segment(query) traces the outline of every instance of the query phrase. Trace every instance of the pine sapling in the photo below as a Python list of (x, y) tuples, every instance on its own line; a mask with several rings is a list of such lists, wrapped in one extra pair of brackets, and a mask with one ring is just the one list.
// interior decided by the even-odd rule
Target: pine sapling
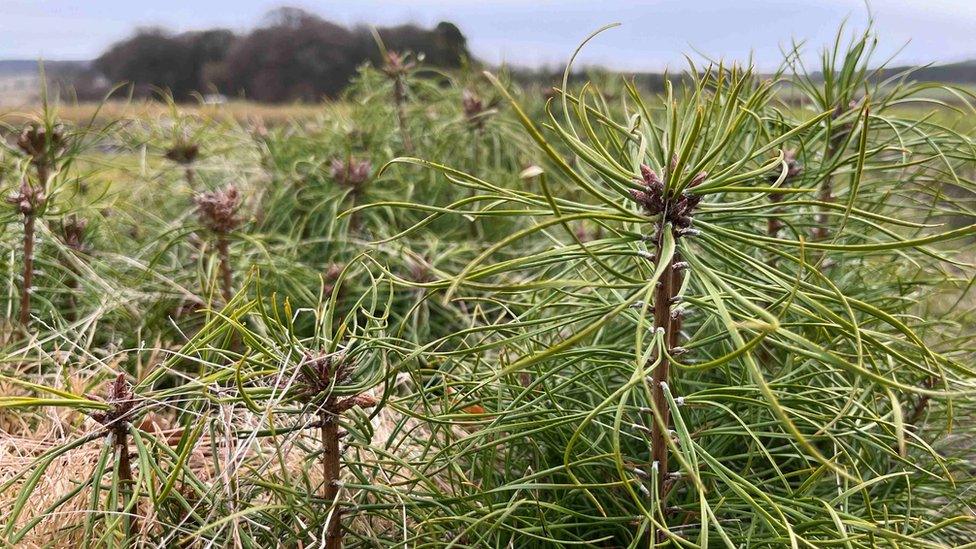
[(477, 94), (472, 90), (465, 88), (462, 93), (462, 110), (467, 124), (475, 136), (472, 142), (472, 164), (474, 168), (479, 167), (481, 159), (479, 138), (484, 135), (487, 121), (495, 111), (495, 103), (488, 104)]
[[(825, 162), (834, 162), (837, 155), (843, 151), (851, 137), (851, 132), (853, 128), (853, 124), (849, 122), (841, 124), (835, 122), (845, 114), (841, 105), (837, 105), (830, 116), (831, 122), (838, 125), (830, 132), (824, 159)], [(834, 202), (833, 189), (833, 169), (822, 180), (818, 193), (818, 200), (826, 204)], [(826, 207), (821, 207), (815, 218), (816, 223), (813, 233), (814, 240), (825, 240), (828, 236)], [(856, 101), (852, 100), (846, 105), (850, 109), (854, 109), (857, 105)]]
[(236, 186), (230, 184), (222, 189), (198, 194), (195, 198), (198, 216), (202, 224), (214, 235), (220, 276), (220, 290), (225, 304), (230, 302), (233, 295), (233, 274), (231, 266), (229, 250), (229, 235), (243, 224), (238, 214), (242, 199)]
[[(465, 88), (462, 93), (462, 110), (468, 127), (472, 133), (471, 145), (472, 149), (471, 159), (472, 171), (480, 168), (482, 161), (481, 142), (485, 132), (487, 121), (495, 111), (494, 108), (497, 100), (489, 105), (477, 94), (473, 90)], [(478, 238), (483, 237), (483, 232), (478, 223), (471, 223), (469, 226), (473, 237)], [(471, 189), (468, 196), (474, 196), (476, 191)]]
[(322, 275), (322, 294), (327, 299), (332, 297), (336, 289), (336, 284), (343, 270), (343, 265), (335, 262), (328, 264)]
[[(354, 205), (364, 193), (367, 185), (372, 180), (372, 163), (368, 160), (354, 158), (350, 156), (344, 159), (333, 159), (330, 166), (330, 176), (338, 185), (349, 190)], [(358, 217), (355, 213), (350, 216), (349, 226), (353, 229), (357, 229), (359, 225)]]
[(376, 398), (364, 393), (341, 397), (335, 393), (349, 382), (355, 370), (352, 360), (344, 355), (323, 355), (307, 354), (302, 365), (300, 398), (318, 408), (321, 451), (320, 458), (323, 474), (322, 497), (331, 507), (326, 528), (325, 549), (341, 549), (343, 536), (339, 491), (341, 483), (342, 450), (339, 440), (347, 434), (339, 429), (339, 419), (342, 414), (354, 407), (371, 408), (377, 404)]
[(368, 160), (349, 157), (345, 159), (333, 159), (330, 165), (330, 175), (336, 183), (351, 190), (354, 194), (359, 195), (364, 191), (366, 183), (370, 181), (372, 173), (372, 163)]
[(274, 158), (271, 150), (272, 144), (271, 133), (267, 127), (260, 119), (251, 123), (248, 128), (248, 132), (258, 150), (260, 157), (260, 163), (263, 168), (270, 170), (274, 170)]
[[(61, 221), (60, 226), (61, 238), (65, 246), (76, 254), (87, 253), (89, 247), (86, 242), (88, 225), (88, 221), (75, 215), (70, 215)], [(70, 323), (77, 319), (77, 294), (79, 278), (79, 273), (73, 262), (68, 258), (63, 258), (62, 263), (69, 274), (66, 283), (69, 292), (68, 301), (65, 317)]]
[[(677, 301), (687, 263), (683, 262), (677, 250), (669, 259), (665, 258), (664, 249), (665, 231), (670, 231), (675, 241), (683, 237), (695, 234), (695, 229), (691, 228), (695, 211), (702, 197), (689, 192), (696, 186), (702, 183), (708, 175), (703, 172), (698, 174), (689, 185), (689, 189), (678, 195), (669, 183), (675, 175), (676, 160), (673, 159), (662, 180), (648, 165), (641, 165), (641, 177), (637, 184), (643, 185), (643, 190), (633, 190), (630, 195), (642, 208), (646, 214), (658, 217), (651, 240), (654, 249), (653, 262), (668, 261), (654, 292), (653, 304), (654, 330), (659, 333), (669, 355), (681, 354), (678, 346), (682, 323), (683, 310), (672, 307)], [(670, 382), (670, 362), (659, 350), (651, 360), (657, 364), (652, 373), (651, 384), (653, 420), (650, 439), (652, 462), (649, 471), (656, 471), (657, 504), (663, 512), (667, 510), (666, 502), (675, 478), (669, 471), (669, 454), (667, 440), (670, 436), (671, 420), (669, 407), (664, 391)], [(652, 539), (655, 543), (663, 541), (663, 534), (655, 529), (652, 533)]]
[(47, 189), (50, 178), (57, 170), (59, 160), (66, 150), (66, 140), (63, 128), (59, 124), (48, 127), (30, 124), (24, 128), (17, 141), (18, 148), (28, 156), (36, 176), (36, 182), (32, 183), (29, 176), (25, 175), (18, 190), (7, 198), (7, 202), (15, 207), (24, 218), (23, 255), (23, 281), (21, 289), (19, 320), (22, 327), (28, 328), (30, 321), (31, 295), (33, 291), (35, 229), (36, 220), (46, 206)]
[(183, 167), (186, 183), (193, 190), (195, 182), (195, 173), (194, 164), (199, 155), (199, 146), (195, 144), (187, 142), (183, 139), (179, 139), (166, 151), (165, 156), (168, 159)]
[(472, 129), (478, 134), (484, 134), (486, 123), (492, 112), (493, 105), (486, 104), (482, 98), (472, 90), (465, 88), (462, 93), (462, 108), (466, 121)]
[[(124, 373), (120, 373), (113, 382), (109, 384), (105, 400), (93, 395), (87, 395), (94, 400), (102, 400), (109, 405), (108, 410), (94, 412), (90, 414), (93, 419), (104, 426), (106, 435), (115, 447), (116, 463), (116, 474), (122, 489), (120, 495), (119, 508), (120, 512), (124, 510), (134, 494), (132, 469), (129, 445), (129, 429), (132, 415), (136, 407), (137, 401)], [(129, 521), (128, 532), (133, 532), (138, 528), (134, 519)]]
[(409, 153), (413, 150), (412, 141), (406, 125), (406, 116), (405, 109), (407, 97), (407, 89), (406, 78), (416, 65), (414, 61), (408, 59), (407, 55), (392, 51), (387, 51), (385, 57), (383, 71), (393, 83), (393, 98), (395, 110), (405, 150)]
[(24, 222), (24, 230), (22, 247), (23, 259), (23, 270), (20, 302), (19, 321), (24, 328), (28, 328), (30, 320), (31, 296), (33, 289), (35, 226), (37, 212), (43, 207), (45, 196), (38, 188), (31, 184), (25, 177), (17, 191), (6, 199), (8, 203), (15, 206), (23, 216)]

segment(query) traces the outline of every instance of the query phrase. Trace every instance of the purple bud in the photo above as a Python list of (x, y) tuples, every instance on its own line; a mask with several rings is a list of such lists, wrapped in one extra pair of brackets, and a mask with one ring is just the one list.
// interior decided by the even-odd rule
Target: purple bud
[(241, 221), (237, 215), (237, 211), (242, 202), (240, 194), (235, 185), (231, 184), (222, 189), (198, 194), (195, 199), (198, 215), (202, 223), (214, 232), (221, 233), (231, 232), (241, 225)]
[(370, 180), (372, 170), (372, 166), (369, 160), (360, 160), (350, 158), (344, 161), (340, 159), (333, 159), (330, 166), (330, 174), (333, 179), (341, 185), (354, 188), (358, 188)]
[(660, 178), (658, 176), (647, 164), (641, 164), (640, 169), (641, 175), (644, 182), (646, 184), (649, 186), (655, 182), (660, 182)]
[(634, 189), (629, 190), (631, 196), (635, 201), (643, 206), (647, 207), (651, 202), (651, 198), (646, 192)]
[(62, 239), (67, 247), (76, 251), (84, 251), (86, 247), (85, 242), (88, 223), (85, 219), (77, 217), (73, 214), (66, 217), (61, 223)]
[(46, 198), (44, 192), (40, 189), (30, 184), (26, 178), (22, 182), (18, 190), (6, 198), (6, 202), (16, 207), (19, 212), (24, 215), (31, 215), (44, 205)]
[(183, 141), (179, 141), (166, 151), (165, 156), (167, 159), (182, 165), (188, 165), (193, 163), (199, 155), (199, 146), (195, 144), (189, 143)]
[(467, 118), (472, 119), (478, 116), (485, 110), (483, 101), (479, 96), (469, 89), (464, 89), (462, 93), (462, 107)]

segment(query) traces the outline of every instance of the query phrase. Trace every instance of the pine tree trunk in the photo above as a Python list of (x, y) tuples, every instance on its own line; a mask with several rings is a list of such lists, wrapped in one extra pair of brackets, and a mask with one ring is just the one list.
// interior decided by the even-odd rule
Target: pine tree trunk
[[(666, 500), (670, 487), (668, 438), (671, 424), (670, 409), (664, 393), (664, 385), (669, 383), (670, 365), (666, 357), (659, 353), (652, 361), (659, 362), (652, 374), (652, 398), (655, 417), (651, 427), (651, 446), (652, 462), (649, 470), (653, 473), (656, 464), (657, 475), (654, 479), (657, 493), (657, 506), (661, 509), (662, 516), (666, 516), (667, 510)], [(681, 288), (681, 275), (674, 265), (681, 260), (674, 254), (662, 276), (654, 295), (654, 321), (655, 331), (664, 330), (663, 341), (669, 352), (676, 346), (680, 332), (681, 323), (680, 316), (672, 314), (672, 301)], [(656, 545), (664, 540), (664, 533), (652, 526), (651, 531), (651, 542)], [(661, 259), (661, 251), (663, 236), (659, 236), (657, 244), (657, 257)]]
[(323, 498), (333, 509), (327, 528), (325, 549), (341, 549), (342, 543), (341, 508), (338, 502), (340, 470), (340, 459), (338, 417), (327, 410), (320, 413), (323, 478)]
[(33, 279), (33, 274), (35, 230), (35, 216), (32, 214), (26, 214), (24, 218), (23, 261), (23, 282), (21, 290), (21, 298), (19, 319), (20, 323), (25, 329), (29, 327), (30, 319), (31, 299)]

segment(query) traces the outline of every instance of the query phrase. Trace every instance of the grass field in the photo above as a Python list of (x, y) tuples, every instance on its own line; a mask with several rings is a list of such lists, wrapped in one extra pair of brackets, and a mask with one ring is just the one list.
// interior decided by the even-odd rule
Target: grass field
[(8, 75), (0, 75), (0, 108), (22, 105), (36, 104), (38, 96), (37, 90), (39, 89), (39, 78), (32, 74), (12, 74)]
[(879, 86), (868, 79), (867, 35), (818, 70), (833, 77), (790, 76), (786, 85), (804, 100), (786, 100), (769, 81), (736, 67), (706, 69), (659, 95), (643, 93), (617, 78), (546, 95), (489, 75), (458, 73), (433, 82), (405, 68), (363, 69), (342, 100), (318, 105), (177, 105), (159, 100), (1, 108), (0, 180), (6, 197), (0, 233), (0, 540), (15, 547), (959, 547), (976, 540), (974, 443), (973, 246), (976, 149), (968, 93), (909, 82)]
[[(293, 121), (313, 118), (340, 106), (321, 104), (306, 104), (274, 105), (243, 101), (231, 101), (218, 104), (188, 104), (179, 106), (181, 115), (190, 116), (215, 122), (236, 122), (240, 124), (259, 123), (275, 126), (286, 124)], [(171, 105), (155, 100), (127, 100), (115, 99), (103, 103), (95, 102), (69, 103), (59, 107), (58, 115), (61, 120), (80, 125), (86, 125), (93, 122), (97, 125), (122, 120), (149, 120), (170, 118), (173, 114)], [(37, 102), (33, 102), (10, 106), (0, 106), (0, 114), (6, 122), (16, 125), (21, 124), (36, 116)]]

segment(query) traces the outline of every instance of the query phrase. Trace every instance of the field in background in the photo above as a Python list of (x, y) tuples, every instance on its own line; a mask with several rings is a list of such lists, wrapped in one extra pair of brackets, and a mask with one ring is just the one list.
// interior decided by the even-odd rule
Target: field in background
[(37, 104), (38, 92), (40, 79), (35, 75), (30, 73), (14, 73), (12, 74), (0, 74), (0, 111), (9, 108), (26, 105)]
[[(284, 105), (269, 104), (245, 101), (229, 101), (225, 103), (213, 104), (190, 103), (179, 105), (179, 111), (185, 115), (198, 116), (216, 121), (233, 122), (244, 124), (262, 123), (266, 125), (281, 125), (291, 120), (310, 118), (334, 107), (339, 103), (307, 104), (300, 103)], [(112, 100), (101, 104), (92, 102), (60, 104), (57, 109), (59, 116), (62, 120), (76, 124), (86, 124), (93, 119), (96, 126), (106, 123), (121, 120), (155, 119), (164, 118), (172, 114), (172, 108), (167, 104), (157, 101), (134, 100), (130, 101)], [(15, 106), (0, 106), (0, 121), (5, 121), (11, 124), (20, 124), (34, 116), (38, 108), (37, 103), (20, 103)]]
[[(279, 126), (295, 120), (309, 119), (322, 114), (348, 110), (341, 100), (312, 103), (297, 103), (281, 104), (236, 99), (218, 102), (193, 101), (181, 103), (178, 109), (181, 113), (221, 122), (233, 122), (244, 125), (256, 124)], [(925, 118), (961, 132), (967, 132), (976, 126), (976, 114), (967, 103), (976, 98), (976, 84), (933, 84), (926, 94), (926, 101), (910, 101), (898, 106), (897, 110), (918, 118)], [(106, 102), (76, 102), (67, 98), (57, 102), (57, 112), (61, 119), (76, 124), (86, 124), (93, 121), (96, 126), (121, 120), (160, 119), (173, 115), (173, 107), (156, 99), (124, 99), (121, 92)], [(21, 75), (0, 75), (0, 122), (16, 125), (29, 120), (40, 107), (37, 77)], [(807, 111), (811, 115), (815, 112), (803, 103), (803, 95), (785, 84), (777, 92), (779, 100), (794, 105), (798, 114)], [(608, 82), (618, 84), (626, 80), (624, 75), (600, 75)]]

